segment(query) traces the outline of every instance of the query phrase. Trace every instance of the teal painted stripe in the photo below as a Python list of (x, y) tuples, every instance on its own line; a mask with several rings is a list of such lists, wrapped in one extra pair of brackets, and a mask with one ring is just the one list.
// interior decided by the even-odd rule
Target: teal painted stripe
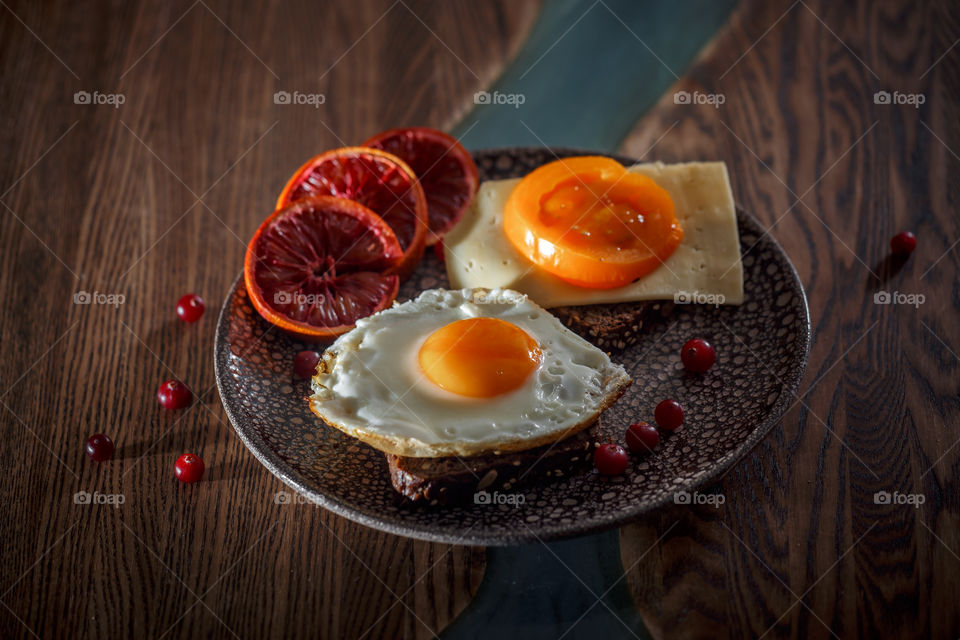
[(705, 44), (727, 20), (737, 0), (554, 0), (545, 6), (528, 39), (514, 61), (488, 92), (503, 97), (522, 96), (523, 104), (478, 104), (454, 130), (468, 148), (532, 145), (571, 146), (614, 151), (642, 115), (686, 69)]
[[(723, 24), (736, 4), (735, 0), (556, 0), (547, 3), (518, 56), (488, 93), (523, 104), (478, 104), (453, 131), (468, 148), (507, 146), (569, 146), (608, 151), (615, 150), (647, 109), (682, 75), (696, 55)], [(554, 639), (566, 633), (567, 640), (649, 636), (623, 580), (617, 530), (567, 541), (488, 549), (486, 574), (474, 601), (442, 634), (446, 640), (487, 640), (494, 638)]]
[(644, 626), (623, 580), (618, 581), (623, 573), (620, 557), (618, 530), (566, 541), (488, 549), (486, 574), (476, 596), (467, 609), (440, 635), (446, 640), (484, 640), (507, 638), (523, 638), (527, 640), (553, 640), (562, 636), (567, 640), (592, 640), (614, 638), (637, 638), (648, 640), (651, 636)]

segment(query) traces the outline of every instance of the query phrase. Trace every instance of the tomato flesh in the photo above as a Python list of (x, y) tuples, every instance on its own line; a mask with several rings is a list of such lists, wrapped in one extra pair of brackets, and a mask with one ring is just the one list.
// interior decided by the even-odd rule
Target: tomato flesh
[(504, 211), (504, 231), (515, 248), (537, 266), (570, 283), (586, 288), (612, 288), (625, 285), (655, 270), (672, 254), (683, 238), (683, 231), (674, 214), (674, 204), (668, 193), (649, 177), (628, 171), (614, 160), (603, 157), (576, 157), (559, 160), (539, 168), (522, 180), (511, 194)]

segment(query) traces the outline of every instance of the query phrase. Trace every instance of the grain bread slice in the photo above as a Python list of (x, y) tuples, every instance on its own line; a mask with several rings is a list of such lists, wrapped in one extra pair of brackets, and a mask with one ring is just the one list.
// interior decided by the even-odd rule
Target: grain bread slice
[(409, 501), (442, 505), (468, 501), (485, 502), (494, 490), (515, 491), (524, 483), (536, 478), (568, 476), (590, 465), (598, 428), (595, 422), (587, 428), (556, 442), (524, 451), (466, 457), (417, 458), (386, 454), (391, 479), (394, 489)]
[(599, 348), (609, 353), (619, 352), (639, 342), (642, 328), (647, 324), (666, 318), (672, 313), (674, 306), (673, 301), (649, 301), (555, 307), (549, 310), (568, 328)]

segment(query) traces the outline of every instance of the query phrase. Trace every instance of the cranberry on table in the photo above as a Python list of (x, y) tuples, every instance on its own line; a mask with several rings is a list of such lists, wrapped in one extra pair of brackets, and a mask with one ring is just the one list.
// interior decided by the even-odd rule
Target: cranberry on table
[(304, 379), (310, 379), (316, 374), (316, 368), (321, 356), (318, 352), (309, 350), (299, 352), (295, 357), (294, 362), (294, 370), (297, 376)]
[(199, 481), (201, 479), (205, 469), (204, 463), (198, 455), (191, 453), (187, 453), (180, 456), (175, 463), (175, 474), (178, 480), (185, 483), (191, 483)]
[(644, 422), (632, 424), (627, 430), (625, 436), (625, 441), (629, 449), (634, 453), (640, 454), (652, 452), (659, 443), (660, 437), (656, 428), (648, 423)]
[(661, 428), (672, 431), (677, 429), (682, 425), (684, 418), (684, 412), (680, 404), (676, 401), (672, 399), (666, 399), (659, 403), (656, 408), (654, 413), (655, 421)]
[(703, 373), (707, 371), (712, 367), (716, 360), (716, 353), (714, 347), (708, 342), (701, 338), (694, 338), (685, 343), (681, 351), (681, 359), (685, 368), (692, 373)]
[(202, 298), (195, 294), (186, 294), (178, 300), (176, 309), (178, 317), (185, 322), (190, 323), (198, 321), (205, 311), (205, 304)]
[(628, 457), (626, 452), (621, 446), (609, 443), (601, 445), (595, 450), (593, 458), (594, 464), (596, 468), (601, 474), (609, 476), (614, 476), (622, 474), (626, 469), (628, 462)]
[(93, 434), (86, 442), (86, 454), (93, 460), (97, 462), (102, 462), (111, 459), (115, 451), (115, 447), (111, 438), (105, 434)]
[(183, 383), (175, 379), (171, 379), (162, 383), (157, 391), (157, 398), (160, 405), (166, 409), (171, 410), (179, 409), (188, 406), (192, 400), (192, 393), (188, 387)]
[(890, 244), (892, 253), (901, 257), (907, 257), (913, 252), (916, 247), (917, 242), (914, 233), (907, 231), (903, 231), (892, 237)]

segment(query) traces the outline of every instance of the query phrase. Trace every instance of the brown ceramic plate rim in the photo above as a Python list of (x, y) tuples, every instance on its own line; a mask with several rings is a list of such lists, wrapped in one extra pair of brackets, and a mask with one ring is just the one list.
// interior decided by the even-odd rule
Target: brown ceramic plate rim
[[(229, 373), (230, 346), (226, 338), (229, 329), (231, 301), (238, 286), (244, 286), (242, 271), (232, 284), (219, 313), (214, 346), (214, 359), (216, 383), (227, 416), (243, 443), (267, 469), (293, 490), (332, 512), (369, 527), (397, 535), (446, 544), (501, 546), (582, 536), (626, 524), (647, 513), (671, 503), (670, 493), (627, 514), (621, 512), (612, 518), (595, 520), (587, 524), (574, 523), (561, 530), (538, 534), (534, 531), (514, 531), (511, 536), (463, 533), (455, 529), (445, 532), (406, 525), (369, 515), (330, 496), (314, 491), (302, 476), (281, 459), (245, 421), (239, 413), (240, 402)], [(788, 410), (790, 401), (795, 398), (806, 369), (811, 339), (809, 309), (805, 291), (795, 267), (782, 247), (770, 233), (764, 238), (784, 260), (801, 299), (803, 313), (798, 340), (803, 342), (798, 365), (784, 377), (781, 393), (765, 418), (750, 434), (737, 449), (718, 462), (709, 472), (675, 487), (674, 492), (684, 491), (691, 492), (718, 481), (738, 462), (763, 440)], [(641, 161), (622, 155), (582, 149), (554, 147), (547, 150), (558, 157), (577, 155), (601, 155), (613, 158), (628, 166)], [(531, 148), (513, 147), (474, 149), (473, 156), (516, 155)], [(762, 223), (737, 205), (737, 212), (762, 229)]]

